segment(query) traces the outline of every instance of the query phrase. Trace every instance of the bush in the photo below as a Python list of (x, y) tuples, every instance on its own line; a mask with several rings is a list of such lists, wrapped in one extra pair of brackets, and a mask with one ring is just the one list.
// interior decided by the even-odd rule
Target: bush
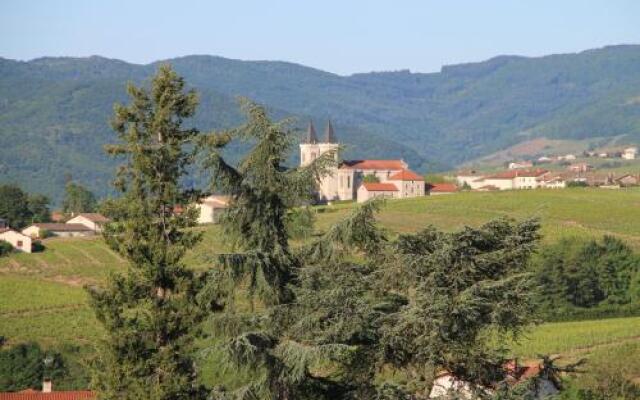
[(581, 187), (588, 187), (588, 183), (584, 181), (570, 181), (566, 183), (566, 185), (568, 188)]
[(0, 240), (0, 257), (8, 254), (12, 252), (13, 251), (13, 247), (10, 243)]
[(34, 241), (32, 244), (32, 252), (41, 252), (45, 250), (47, 248), (39, 241)]
[(51, 231), (44, 229), (40, 229), (39, 232), (38, 236), (41, 240), (42, 239), (48, 238), (53, 236), (53, 234)]

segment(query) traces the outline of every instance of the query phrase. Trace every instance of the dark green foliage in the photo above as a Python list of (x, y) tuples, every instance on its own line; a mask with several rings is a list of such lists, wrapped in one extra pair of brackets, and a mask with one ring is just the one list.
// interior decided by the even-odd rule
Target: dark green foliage
[(70, 182), (65, 187), (65, 195), (62, 204), (63, 213), (73, 215), (80, 213), (94, 212), (97, 206), (97, 202), (94, 194), (78, 183)]
[(0, 257), (3, 256), (10, 254), (13, 250), (13, 247), (10, 243), (0, 240)]
[[(445, 370), (474, 384), (487, 385), (502, 379), (505, 351), (494, 344), (496, 335), (500, 344), (509, 336), (518, 336), (522, 327), (531, 322), (533, 307), (530, 275), (525, 272), (527, 262), (537, 242), (539, 225), (535, 220), (516, 223), (505, 220), (495, 220), (478, 229), (467, 228), (459, 232), (445, 233), (429, 228), (414, 235), (402, 235), (395, 245), (399, 272), (406, 276), (405, 283), (416, 291), (410, 303), (393, 317), (393, 323), (384, 329), (385, 359), (401, 368), (417, 368), (426, 364)], [(400, 289), (407, 290), (406, 285), (400, 285)]]
[[(201, 294), (208, 301), (225, 307), (225, 311), (213, 319), (214, 331), (226, 336), (226, 363), (254, 370), (252, 377), (245, 385), (232, 392), (217, 388), (217, 398), (266, 399), (370, 399), (410, 398), (415, 392), (427, 389), (434, 371), (445, 369), (475, 384), (493, 383), (501, 379), (505, 353), (489, 339), (518, 335), (523, 325), (531, 321), (531, 278), (524, 270), (538, 238), (538, 222), (495, 221), (477, 229), (468, 228), (456, 233), (443, 233), (433, 228), (392, 241), (376, 226), (375, 214), (381, 203), (370, 202), (356, 208), (353, 213), (304, 246), (291, 248), (288, 242), (288, 210), (309, 196), (315, 175), (323, 173), (325, 162), (332, 161), (332, 157), (320, 158), (308, 168), (289, 170), (281, 166), (290, 142), (281, 124), (271, 123), (263, 108), (248, 103), (249, 122), (237, 131), (209, 136), (204, 142), (209, 145), (208, 161), (215, 171), (214, 184), (232, 195), (231, 207), (223, 221), (225, 233), (234, 240), (238, 253), (219, 255), (219, 266), (209, 273), (207, 285)], [(219, 147), (235, 136), (254, 138), (256, 144), (236, 170), (221, 158)], [(378, 380), (380, 368), (389, 364), (411, 377), (411, 388)], [(237, 303), (237, 299), (247, 296), (251, 302), (248, 311)], [(260, 307), (254, 307), (254, 298), (258, 299)]]
[(182, 128), (183, 120), (194, 115), (198, 96), (192, 91), (185, 91), (185, 83), (169, 66), (161, 66), (149, 89), (129, 85), (130, 105), (116, 105), (112, 124), (121, 142), (108, 147), (109, 153), (125, 160), (118, 172), (116, 187), (123, 195), (111, 202), (115, 217), (103, 232), (107, 243), (130, 263), (127, 273), (112, 275), (106, 286), (90, 289), (92, 305), (100, 322), (104, 325), (107, 337), (99, 349), (99, 356), (93, 364), (93, 386), (103, 399), (203, 399), (203, 392), (196, 383), (192, 351), (194, 333), (203, 315), (203, 309), (196, 304), (195, 298), (199, 285), (194, 273), (183, 264), (182, 257), (200, 240), (200, 234), (187, 229), (195, 225), (196, 209), (188, 208), (180, 215), (173, 212), (175, 204), (193, 204), (195, 194), (181, 186), (181, 182), (193, 160), (192, 151), (187, 151), (198, 133), (196, 129)]
[[(615, 46), (581, 53), (534, 58), (504, 56), (477, 63), (448, 66), (438, 73), (385, 72), (340, 76), (298, 65), (280, 62), (245, 62), (209, 56), (189, 56), (170, 60), (175, 69), (202, 91), (202, 106), (194, 118), (197, 126), (220, 129), (233, 127), (242, 120), (233, 99), (238, 95), (248, 96), (272, 108), (279, 117), (294, 116), (305, 122), (311, 117), (318, 121), (331, 117), (336, 124), (338, 138), (346, 144), (345, 158), (403, 158), (417, 171), (433, 170), (435, 165), (445, 169), (530, 138), (543, 137), (575, 139), (630, 135), (626, 140), (635, 141), (640, 137), (639, 111), (636, 98), (640, 88), (638, 46)], [(27, 62), (0, 59), (0, 176), (6, 182), (28, 182), (30, 192), (37, 190), (49, 195), (56, 204), (61, 201), (65, 174), (71, 173), (99, 196), (111, 194), (108, 185), (114, 164), (101, 153), (101, 146), (111, 140), (105, 118), (115, 101), (123, 101), (122, 85), (128, 81), (139, 83), (152, 76), (157, 64), (136, 65), (100, 57), (84, 58), (43, 58)], [(233, 145), (227, 149), (230, 159), (237, 160), (247, 146)]]
[(57, 353), (45, 352), (37, 343), (23, 343), (9, 348), (0, 350), (0, 392), (17, 391), (32, 388), (37, 390), (41, 390), (44, 377), (56, 382), (67, 374), (67, 369), (61, 355)]
[(373, 174), (368, 174), (363, 177), (363, 182), (366, 183), (377, 183), (379, 182), (379, 178)]
[(314, 224), (316, 219), (314, 210), (308, 207), (301, 207), (290, 210), (287, 216), (287, 231), (291, 239), (308, 239), (313, 234)]
[(20, 229), (34, 222), (47, 222), (50, 218), (50, 214), (48, 206), (49, 201), (47, 197), (39, 194), (30, 195), (22, 190), (21, 188), (15, 185), (0, 185), (0, 217), (6, 220), (9, 226), (15, 229)]
[(35, 194), (28, 197), (28, 207), (30, 215), (31, 213), (32, 222), (46, 222), (50, 221), (51, 214), (49, 208), (50, 201), (48, 197), (40, 194)]
[(614, 305), (627, 304), (640, 301), (640, 258), (620, 239), (605, 235), (601, 241), (592, 240), (585, 242), (565, 238), (556, 244), (544, 247), (534, 266), (536, 279), (540, 289), (538, 301), (547, 314), (565, 313), (567, 307), (594, 307), (600, 305)]
[(583, 187), (587, 187), (589, 186), (587, 182), (583, 181), (570, 181), (566, 183), (567, 188)]

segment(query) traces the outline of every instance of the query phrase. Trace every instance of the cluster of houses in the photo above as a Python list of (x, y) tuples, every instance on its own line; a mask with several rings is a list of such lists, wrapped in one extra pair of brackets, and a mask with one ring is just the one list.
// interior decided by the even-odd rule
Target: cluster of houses
[(532, 169), (516, 169), (493, 173), (483, 173), (473, 170), (457, 172), (456, 181), (459, 186), (472, 190), (481, 191), (546, 188), (547, 189), (556, 189), (565, 188), (569, 182), (575, 182), (590, 186), (615, 189), (640, 185), (640, 174), (623, 174), (619, 175), (595, 173), (588, 167), (581, 166), (562, 172), (555, 172), (540, 168)]
[[(638, 147), (632, 146), (619, 151), (609, 152), (585, 151), (581, 155), (586, 158), (601, 158), (605, 159), (612, 158), (619, 158), (625, 160), (634, 160), (638, 158)], [(578, 157), (574, 154), (565, 154), (567, 155), (549, 156), (541, 156), (534, 162), (537, 164), (543, 164), (555, 162), (568, 162), (575, 161)], [(534, 161), (522, 161), (520, 162), (513, 162), (509, 164), (509, 169), (520, 168), (532, 168)]]
[(459, 172), (456, 177), (456, 181), (459, 186), (478, 191), (508, 190), (519, 189), (530, 189), (545, 188), (554, 189), (566, 187), (566, 181), (560, 176), (544, 169), (514, 169), (496, 173), (483, 174), (474, 170)]
[(27, 253), (33, 252), (33, 241), (47, 236), (74, 237), (91, 236), (101, 232), (103, 225), (110, 220), (99, 213), (80, 213), (65, 222), (35, 223), (19, 231), (10, 228), (4, 220), (0, 218), (0, 240), (7, 242), (13, 246), (15, 250)]

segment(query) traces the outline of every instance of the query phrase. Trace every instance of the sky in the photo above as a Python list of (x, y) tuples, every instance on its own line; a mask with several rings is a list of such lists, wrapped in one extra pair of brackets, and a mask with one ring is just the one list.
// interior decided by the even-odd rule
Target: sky
[(481, 61), (503, 54), (531, 56), (575, 52), (607, 45), (640, 43), (640, 0), (386, 0), (252, 0), (171, 0), (0, 0), (0, 57), (25, 60), (46, 56), (82, 56), (99, 55), (135, 63), (143, 63), (192, 54), (207, 54), (243, 60), (278, 60), (298, 63), (343, 75), (360, 72), (408, 69), (415, 72), (435, 72), (445, 65)]

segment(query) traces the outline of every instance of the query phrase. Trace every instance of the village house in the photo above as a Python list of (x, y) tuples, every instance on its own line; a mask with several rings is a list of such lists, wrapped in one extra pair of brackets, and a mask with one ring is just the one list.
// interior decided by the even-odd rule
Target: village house
[[(532, 362), (519, 365), (516, 359), (505, 364), (504, 368), (506, 375), (504, 383), (511, 386), (535, 379), (535, 384), (528, 388), (528, 395), (535, 399), (544, 399), (555, 395), (559, 393), (559, 389), (553, 381), (544, 376), (541, 365), (537, 362)], [(470, 383), (460, 379), (448, 372), (444, 372), (439, 374), (435, 377), (429, 397), (432, 399), (448, 399), (451, 394), (455, 394), (462, 399), (479, 399), (476, 393), (479, 391), (491, 395), (495, 390), (497, 383), (487, 387), (482, 387), (474, 389)]]
[(8, 226), (7, 221), (5, 219), (1, 218), (0, 219), (0, 229), (7, 228)]
[(627, 187), (640, 185), (640, 174), (632, 175), (634, 174), (626, 174), (621, 176), (614, 179), (615, 183), (623, 187)]
[(538, 158), (537, 161), (538, 164), (551, 163), (552, 161), (553, 160), (549, 157), (546, 156), (542, 156)]
[(485, 175), (475, 170), (470, 170), (466, 171), (461, 171), (456, 174), (456, 182), (458, 186), (462, 188), (466, 185), (471, 189), (477, 189), (483, 186), (485, 186), (483, 182)]
[(533, 163), (530, 161), (523, 161), (519, 162), (513, 162), (509, 163), (508, 168), (508, 169), (512, 170), (513, 169), (520, 169), (531, 168), (533, 167)]
[(534, 189), (542, 186), (541, 179), (549, 171), (542, 169), (538, 169), (534, 170), (514, 170), (502, 172), (492, 175), (487, 176), (476, 182), (477, 187), (488, 186), (494, 186), (500, 190), (523, 189)]
[(399, 198), (398, 194), (399, 190), (394, 184), (388, 183), (381, 183), (373, 182), (369, 183), (365, 182), (359, 187), (357, 195), (357, 202), (364, 202), (369, 200), (373, 198)]
[(28, 236), (7, 227), (3, 227), (5, 228), (0, 228), (0, 240), (9, 243), (16, 250), (21, 252), (30, 253), (32, 252), (32, 239)]
[(200, 224), (218, 223), (221, 215), (229, 206), (230, 200), (230, 196), (210, 195), (200, 200), (196, 206), (199, 211), (197, 222)]
[(85, 226), (90, 229), (95, 233), (100, 233), (102, 230), (104, 225), (110, 221), (109, 219), (101, 214), (97, 213), (81, 213), (66, 221), (67, 224), (80, 224)]
[(622, 158), (626, 160), (634, 160), (636, 157), (638, 152), (638, 148), (636, 147), (631, 147), (624, 149), (621, 155)]
[(67, 237), (82, 237), (95, 235), (95, 231), (92, 229), (82, 224), (76, 223), (35, 223), (22, 230), (22, 234), (26, 235), (32, 238), (43, 238), (43, 231), (54, 236)]
[(572, 164), (567, 167), (569, 171), (581, 173), (582, 172), (587, 172), (593, 169), (593, 166), (590, 165), (584, 162), (583, 162)]
[[(425, 196), (425, 185), (422, 177), (409, 169), (407, 163), (402, 160), (344, 160), (339, 163), (338, 152), (339, 146), (330, 120), (326, 125), (324, 141), (320, 142), (317, 137), (313, 123), (309, 123), (307, 134), (304, 142), (300, 144), (300, 166), (307, 166), (323, 154), (333, 151), (337, 166), (332, 169), (329, 174), (320, 179), (318, 185), (317, 200), (321, 202), (328, 202), (336, 200), (355, 200), (361, 202), (374, 197), (382, 197), (400, 198)], [(366, 176), (374, 177), (378, 182), (387, 184), (384, 190), (378, 190), (382, 186), (374, 186), (362, 187)], [(397, 189), (391, 191), (392, 187), (387, 185), (392, 185)]]

